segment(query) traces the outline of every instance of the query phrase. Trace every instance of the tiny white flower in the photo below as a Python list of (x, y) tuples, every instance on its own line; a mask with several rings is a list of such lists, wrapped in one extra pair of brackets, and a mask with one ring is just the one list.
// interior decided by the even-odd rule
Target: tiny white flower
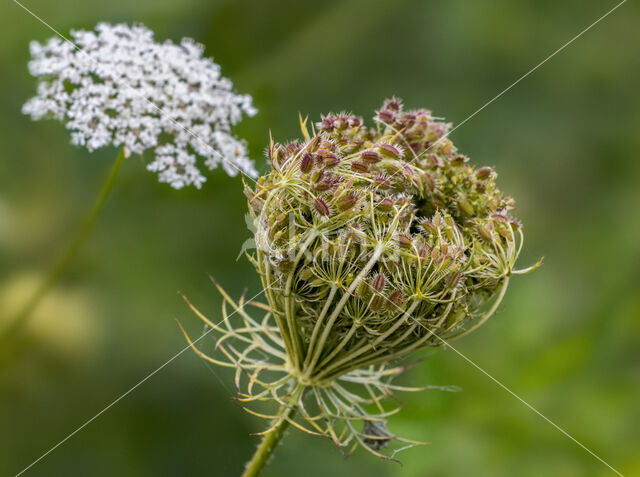
[(94, 31), (72, 31), (73, 44), (55, 37), (44, 44), (32, 42), (30, 46), (32, 58), (29, 64), (30, 73), (39, 79), (37, 94), (24, 105), (23, 112), (36, 120), (51, 117), (64, 122), (71, 135), (72, 144), (85, 147), (90, 151), (110, 145), (124, 147), (126, 152), (140, 154), (151, 149), (155, 158), (146, 168), (158, 174), (159, 180), (177, 188), (193, 185), (199, 188), (205, 180), (198, 166), (201, 162), (211, 170), (221, 164), (227, 173), (233, 176), (241, 172), (253, 177), (258, 176), (253, 163), (247, 156), (246, 144), (231, 134), (231, 127), (239, 122), (244, 115), (253, 116), (256, 112), (250, 96), (235, 94), (231, 81), (221, 76), (219, 65), (202, 56), (204, 47), (190, 39), (183, 39), (180, 44), (153, 42), (153, 32), (143, 26), (114, 25), (99, 23)]

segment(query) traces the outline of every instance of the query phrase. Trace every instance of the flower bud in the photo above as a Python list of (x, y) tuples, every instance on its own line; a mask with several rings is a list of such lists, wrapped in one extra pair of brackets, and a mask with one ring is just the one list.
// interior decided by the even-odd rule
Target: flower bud
[(384, 276), (384, 275), (378, 273), (378, 274), (374, 275), (374, 276), (371, 281), (371, 286), (375, 291), (380, 292), (384, 289), (386, 280)]
[(383, 199), (378, 203), (377, 208), (379, 210), (383, 212), (388, 212), (392, 211), (394, 206), (394, 200), (388, 197)]
[(400, 233), (396, 234), (396, 240), (399, 246), (404, 249), (411, 249), (413, 244), (412, 239), (410, 235), (405, 233)]
[(489, 167), (482, 167), (476, 171), (475, 175), (478, 180), (482, 180), (483, 181), (487, 179), (493, 175), (494, 173), (493, 169)]
[(286, 157), (290, 157), (296, 155), (301, 149), (302, 148), (301, 144), (297, 141), (293, 141), (287, 145), (284, 152)]
[(401, 291), (397, 290), (393, 290), (389, 295), (386, 305), (389, 310), (393, 312), (397, 312), (400, 308), (401, 309), (405, 299)]
[(356, 172), (362, 173), (366, 173), (369, 171), (369, 167), (364, 163), (359, 161), (353, 161), (351, 164), (351, 169)]
[(343, 211), (350, 209), (356, 204), (357, 198), (356, 194), (351, 192), (345, 192), (338, 198), (336, 203), (339, 209)]
[(305, 174), (310, 172), (312, 170), (314, 163), (314, 158), (313, 154), (309, 153), (305, 153), (302, 157), (300, 164), (300, 171)]
[(327, 152), (321, 156), (322, 158), (322, 164), (324, 168), (329, 169), (333, 168), (338, 165), (340, 161), (336, 154), (335, 154), (331, 152)]
[(326, 201), (320, 197), (319, 197), (314, 200), (314, 208), (319, 215), (327, 217), (331, 215), (331, 211)]
[(380, 144), (379, 143), (378, 148), (383, 155), (397, 159), (401, 159), (401, 154), (398, 148), (397, 148), (390, 144)]
[(360, 118), (354, 116), (350, 116), (352, 117), (349, 117), (348, 122), (349, 127), (356, 128), (361, 126), (362, 122)]
[(392, 111), (385, 109), (378, 111), (377, 116), (377, 117), (381, 122), (389, 124), (389, 123), (393, 123), (395, 119), (395, 115)]
[(438, 155), (434, 154), (430, 154), (427, 158), (427, 161), (430, 166), (434, 168), (438, 168), (444, 166), (443, 162)]
[(389, 189), (393, 185), (391, 180), (383, 175), (379, 175), (373, 178), (373, 184), (383, 189)]
[(366, 150), (361, 153), (361, 157), (363, 161), (370, 163), (375, 163), (379, 162), (382, 158), (380, 154), (378, 152), (371, 150)]
[(392, 99), (387, 100), (384, 102), (383, 109), (386, 109), (390, 111), (396, 112), (400, 112), (402, 109), (402, 105), (401, 101), (396, 98), (392, 98)]
[(432, 175), (427, 171), (423, 171), (425, 172), (422, 172), (421, 177), (423, 183), (425, 187), (425, 191), (429, 194), (433, 194), (434, 193), (436, 188), (436, 184), (434, 179)]
[(468, 162), (468, 158), (462, 154), (458, 154), (450, 159), (450, 163), (455, 167), (459, 167), (463, 165), (467, 162)]

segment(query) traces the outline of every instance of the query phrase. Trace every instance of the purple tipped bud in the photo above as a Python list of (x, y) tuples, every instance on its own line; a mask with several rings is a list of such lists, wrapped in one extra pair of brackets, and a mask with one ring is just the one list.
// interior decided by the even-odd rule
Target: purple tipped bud
[(300, 164), (300, 171), (305, 174), (310, 172), (312, 170), (314, 163), (314, 155), (310, 153), (305, 153), (302, 157)]
[(387, 156), (392, 157), (397, 159), (401, 158), (401, 154), (399, 150), (395, 147), (389, 144), (379, 144), (378, 147), (381, 153)]
[(338, 158), (334, 155), (330, 156), (332, 157), (326, 157), (324, 161), (324, 167), (328, 169), (330, 169), (336, 167), (339, 163), (340, 162)]
[(356, 172), (365, 173), (367, 173), (369, 170), (368, 166), (364, 163), (359, 161), (353, 161), (351, 164), (351, 169)]
[(361, 126), (362, 122), (360, 118), (353, 116), (348, 119), (348, 125), (351, 127), (355, 128)]
[(323, 117), (321, 122), (316, 123), (316, 127), (321, 131), (331, 131), (333, 128), (333, 118), (328, 116), (324, 117)]
[(416, 115), (415, 113), (407, 112), (402, 115), (402, 121), (407, 123), (414, 122), (416, 119)]
[(352, 208), (356, 204), (357, 198), (356, 194), (349, 192), (345, 192), (337, 201), (337, 205), (340, 210), (344, 211)]
[(397, 311), (402, 308), (403, 303), (405, 299), (401, 291), (397, 290), (393, 290), (389, 295), (388, 299), (386, 303), (388, 309), (392, 311)]
[(497, 222), (505, 223), (509, 222), (509, 218), (505, 215), (500, 213), (495, 213), (491, 215), (491, 218)]
[(287, 145), (285, 149), (285, 153), (288, 157), (296, 154), (300, 151), (302, 147), (300, 143), (296, 141), (293, 141)]
[(514, 218), (510, 217), (508, 217), (510, 223), (517, 229), (521, 228), (522, 226), (521, 222), (518, 220)]
[(336, 129), (341, 130), (342, 130), (346, 129), (347, 125), (347, 121), (342, 117), (338, 117), (333, 121), (333, 125)]
[(330, 190), (335, 188), (340, 181), (340, 179), (338, 176), (328, 173), (323, 173), (320, 180), (315, 184), (315, 189), (320, 192)]
[(379, 202), (377, 207), (379, 211), (385, 212), (389, 212), (393, 210), (394, 202), (392, 199), (387, 197), (383, 199)]
[(492, 168), (488, 167), (482, 167), (476, 171), (476, 178), (480, 180), (485, 180), (489, 178), (494, 172)]
[(378, 111), (377, 116), (380, 121), (384, 123), (392, 123), (395, 119), (395, 115), (392, 111), (385, 109)]
[(392, 184), (392, 181), (388, 178), (384, 176), (380, 175), (375, 177), (373, 181), (375, 185), (383, 189), (387, 189), (391, 188)]
[(402, 104), (398, 99), (394, 98), (391, 99), (387, 100), (386, 100), (384, 104), (383, 109), (387, 109), (392, 111), (399, 112), (402, 110)]
[[(438, 155), (434, 154), (430, 154), (427, 158), (427, 161), (430, 166), (434, 168), (442, 167), (443, 166), (443, 162)], [(427, 148), (431, 146), (429, 145), (428, 144)]]
[(314, 200), (314, 208), (317, 212), (319, 215), (327, 217), (331, 215), (331, 211), (326, 201), (319, 197)]
[(396, 240), (401, 248), (408, 249), (412, 248), (412, 244), (413, 242), (411, 236), (408, 234), (402, 233), (398, 233), (396, 236)]
[(315, 184), (315, 190), (319, 192), (322, 192), (330, 190), (333, 186), (333, 185), (330, 181), (325, 179)]
[(436, 190), (436, 185), (435, 181), (433, 177), (429, 172), (425, 171), (421, 174), (422, 181), (425, 187), (425, 189), (428, 193), (432, 193)]
[(422, 144), (419, 142), (413, 142), (409, 144), (409, 146), (414, 153), (416, 153), (416, 154), (420, 152), (422, 148)]
[(322, 159), (322, 163), (323, 167), (329, 169), (334, 167), (338, 165), (340, 161), (336, 154), (329, 151), (323, 150), (318, 152)]
[(381, 292), (384, 288), (386, 281), (384, 275), (380, 274), (376, 274), (373, 278), (371, 282), (371, 285), (374, 290), (378, 292)]
[(395, 202), (396, 205), (400, 207), (406, 206), (410, 204), (411, 203), (411, 199), (407, 196), (405, 195), (401, 195), (399, 196), (398, 196)]
[(456, 167), (459, 167), (465, 164), (469, 159), (465, 156), (461, 154), (458, 154), (450, 159), (451, 166), (452, 165)]
[(379, 162), (382, 158), (380, 154), (378, 152), (370, 150), (366, 150), (361, 153), (361, 158), (366, 162), (371, 163), (375, 163)]

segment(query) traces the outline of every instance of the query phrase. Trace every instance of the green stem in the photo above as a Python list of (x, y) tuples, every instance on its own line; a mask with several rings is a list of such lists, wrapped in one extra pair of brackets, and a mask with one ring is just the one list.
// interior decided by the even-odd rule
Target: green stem
[(295, 407), (283, 405), (278, 416), (273, 422), (274, 428), (267, 434), (263, 438), (251, 459), (247, 464), (242, 477), (255, 477), (259, 476), (273, 454), (289, 425), (289, 419), (292, 418), (295, 412)]
[(58, 279), (66, 270), (82, 247), (93, 227), (114, 184), (125, 156), (125, 150), (121, 149), (109, 173), (91, 210), (80, 225), (64, 253), (54, 265), (44, 280), (29, 299), (24, 306), (14, 317), (10, 324), (0, 333), (0, 342), (5, 341), (21, 330), (26, 324), (39, 304)]

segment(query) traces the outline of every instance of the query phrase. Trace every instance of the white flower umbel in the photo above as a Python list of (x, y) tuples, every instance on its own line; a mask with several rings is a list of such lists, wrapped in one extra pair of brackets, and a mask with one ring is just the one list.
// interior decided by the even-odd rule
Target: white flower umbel
[(231, 135), (231, 128), (246, 115), (255, 115), (251, 96), (234, 94), (232, 83), (220, 75), (220, 67), (210, 59), (203, 57), (203, 46), (184, 38), (180, 44), (154, 42), (152, 32), (143, 26), (113, 25), (101, 23), (92, 31), (73, 31), (72, 40), (54, 37), (43, 44), (31, 42), (30, 73), (39, 80), (37, 95), (24, 105), (23, 112), (35, 119), (52, 118), (65, 122), (73, 144), (85, 147), (90, 151), (110, 145), (118, 146), (119, 151), (111, 169), (94, 203), (64, 251), (45, 276), (39, 287), (28, 297), (16, 315), (10, 318), (8, 325), (0, 327), (0, 350), (4, 350), (14, 336), (22, 330), (47, 293), (68, 268), (88, 237), (113, 187), (124, 159), (132, 153), (143, 154), (146, 150), (153, 158), (146, 168), (158, 174), (159, 180), (177, 189), (191, 185), (200, 188), (205, 180), (201, 167), (213, 169), (221, 164), (229, 175), (236, 175), (240, 172), (249, 176), (257, 176), (253, 163), (248, 157), (245, 143)]
[(256, 113), (251, 97), (234, 93), (231, 81), (221, 76), (220, 67), (209, 58), (203, 57), (204, 47), (189, 39), (183, 39), (179, 45), (171, 42), (158, 43), (153, 40), (153, 32), (143, 26), (114, 25), (99, 23), (94, 31), (72, 31), (73, 44), (54, 36), (45, 45), (33, 41), (30, 46), (32, 58), (29, 64), (30, 73), (39, 79), (37, 94), (24, 105), (23, 112), (35, 119), (51, 117), (65, 122), (73, 144), (86, 147), (90, 151), (109, 145), (123, 147), (126, 153), (142, 154), (145, 150), (153, 150), (154, 159), (146, 168), (158, 174), (159, 180), (177, 188), (193, 185), (199, 188), (205, 180), (199, 167), (201, 162), (211, 170), (222, 164), (226, 172), (232, 176), (241, 172), (253, 177), (257, 175), (253, 162), (247, 156), (246, 144), (231, 135), (231, 127), (240, 121), (244, 115), (252, 116)]

